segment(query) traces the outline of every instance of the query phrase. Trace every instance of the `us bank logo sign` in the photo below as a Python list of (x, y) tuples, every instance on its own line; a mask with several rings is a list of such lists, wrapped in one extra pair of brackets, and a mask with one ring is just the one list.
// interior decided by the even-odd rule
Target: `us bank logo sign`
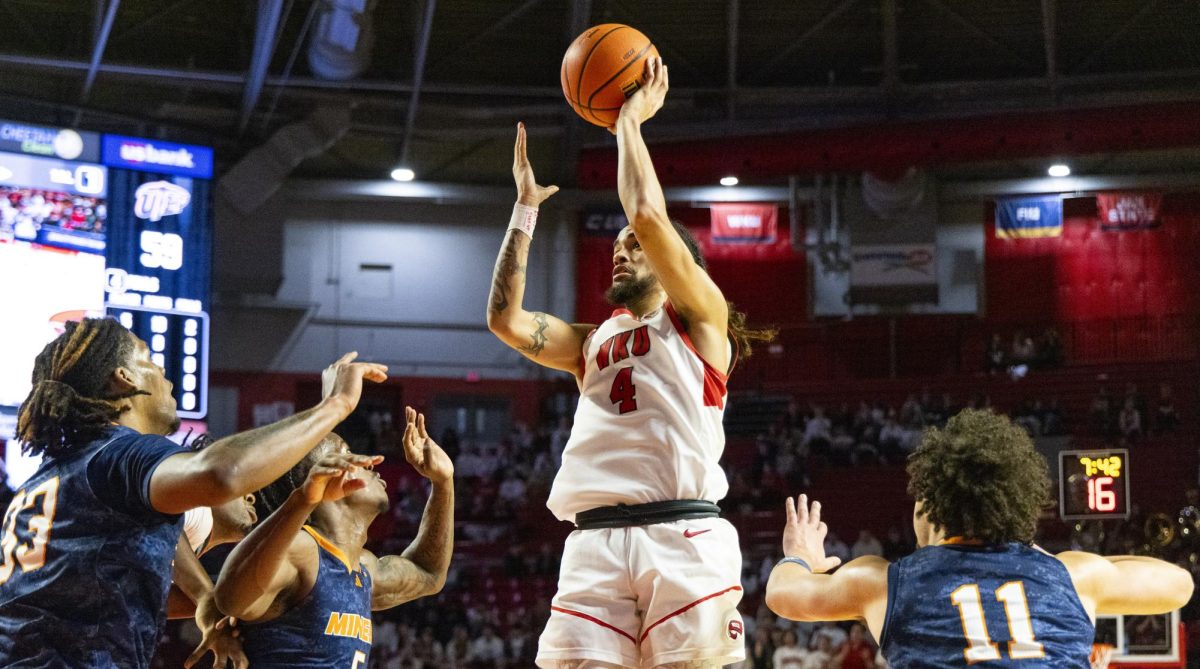
[(134, 215), (141, 219), (157, 222), (166, 216), (181, 214), (190, 203), (191, 194), (187, 189), (175, 184), (165, 181), (155, 181), (140, 185), (135, 192)]
[(146, 172), (172, 174), (207, 179), (212, 178), (213, 164), (213, 153), (210, 148), (162, 141), (111, 135), (105, 135), (103, 139), (103, 161), (106, 165)]

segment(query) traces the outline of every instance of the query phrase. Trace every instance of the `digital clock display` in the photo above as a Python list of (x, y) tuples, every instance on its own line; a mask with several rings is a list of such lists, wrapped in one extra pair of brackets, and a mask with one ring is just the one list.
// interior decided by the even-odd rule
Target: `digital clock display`
[(1128, 451), (1123, 449), (1111, 450), (1069, 450), (1059, 452), (1060, 515), (1065, 520), (1108, 518), (1126, 518), (1129, 514), (1129, 506)]

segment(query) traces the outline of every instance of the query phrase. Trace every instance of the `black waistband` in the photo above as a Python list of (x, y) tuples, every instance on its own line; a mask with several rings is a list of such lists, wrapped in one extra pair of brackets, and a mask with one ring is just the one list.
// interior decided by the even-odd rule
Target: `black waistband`
[(672, 500), (633, 505), (619, 504), (615, 506), (600, 507), (577, 513), (575, 520), (576, 527), (582, 530), (637, 526), (670, 522), (678, 520), (719, 517), (721, 512), (719, 506), (714, 503), (702, 500)]

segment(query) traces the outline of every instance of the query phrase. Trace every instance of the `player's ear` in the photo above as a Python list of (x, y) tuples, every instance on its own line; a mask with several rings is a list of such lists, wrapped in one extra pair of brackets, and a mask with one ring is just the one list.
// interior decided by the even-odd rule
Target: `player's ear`
[(131, 393), (139, 389), (134, 373), (129, 369), (123, 365), (115, 368), (110, 376), (107, 386), (107, 394), (111, 397), (118, 397), (127, 396)]

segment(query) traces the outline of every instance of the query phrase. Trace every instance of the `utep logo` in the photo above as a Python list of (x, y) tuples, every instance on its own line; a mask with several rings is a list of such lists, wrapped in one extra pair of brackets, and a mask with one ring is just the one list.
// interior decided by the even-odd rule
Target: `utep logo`
[(368, 644), (372, 644), (372, 621), (368, 618), (352, 613), (340, 613), (335, 611), (330, 614), (324, 634), (330, 636), (334, 636), (350, 638), (356, 638)]
[[(636, 329), (619, 333), (606, 340), (599, 348), (596, 359), (598, 369), (602, 370), (611, 364), (622, 361), (630, 356), (640, 357), (646, 355), (650, 349), (650, 339), (646, 324)], [(629, 346), (632, 339), (632, 347)]]
[(175, 184), (165, 181), (155, 181), (140, 185), (135, 192), (135, 199), (134, 212), (138, 218), (155, 222), (160, 220), (165, 216), (180, 214), (190, 204), (191, 194), (187, 189)]

